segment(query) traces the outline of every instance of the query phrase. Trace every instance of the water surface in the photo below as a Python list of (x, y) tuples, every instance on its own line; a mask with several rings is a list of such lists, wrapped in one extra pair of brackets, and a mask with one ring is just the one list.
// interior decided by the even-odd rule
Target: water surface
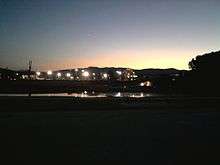
[(146, 93), (140, 92), (130, 93), (132, 92), (124, 92), (106, 93), (98, 93), (92, 92), (90, 93), (86, 91), (85, 91), (81, 93), (39, 93), (34, 93), (30, 95), (31, 94), (0, 94), (0, 96), (17, 96), (21, 97), (28, 96), (37, 96), (42, 97), (40, 96), (47, 97), (132, 97), (137, 98), (148, 97), (159, 96), (159, 94)]

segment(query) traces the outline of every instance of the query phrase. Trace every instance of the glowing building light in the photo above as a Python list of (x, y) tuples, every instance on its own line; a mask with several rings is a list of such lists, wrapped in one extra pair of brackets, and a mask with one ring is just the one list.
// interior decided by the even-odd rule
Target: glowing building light
[(141, 84), (140, 82), (140, 86), (144, 86), (146, 84), (142, 82)]
[(85, 77), (88, 77), (89, 76), (89, 72), (87, 71), (85, 71), (81, 74)]
[(57, 77), (61, 77), (61, 73), (59, 73), (61, 72), (57, 73)]
[(82, 69), (81, 72), (85, 72), (86, 71)]
[(115, 97), (121, 97), (121, 93), (119, 92), (115, 94)]
[(149, 81), (144, 82), (140, 83), (140, 86), (145, 86), (150, 87), (151, 86), (151, 82)]
[(117, 71), (115, 72), (119, 75), (122, 75), (122, 72), (121, 71)]
[(52, 71), (50, 69), (47, 73), (48, 75), (52, 75)]
[(103, 76), (105, 79), (108, 78), (108, 74), (106, 73), (104, 73)]
[(78, 72), (78, 68), (77, 69), (76, 67), (75, 72)]
[(151, 86), (151, 82), (149, 81), (147, 81), (146, 84), (147, 87), (150, 87)]
[(36, 72), (37, 76), (40, 76), (42, 74), (38, 71)]
[(70, 73), (66, 73), (66, 76), (69, 77), (72, 75)]
[(97, 74), (93, 73), (91, 74), (94, 76)]

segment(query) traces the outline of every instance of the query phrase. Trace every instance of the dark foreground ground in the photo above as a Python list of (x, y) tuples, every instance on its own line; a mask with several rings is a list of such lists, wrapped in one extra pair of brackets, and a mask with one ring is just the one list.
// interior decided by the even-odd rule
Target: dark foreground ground
[(7, 164), (1, 162), (6, 162), (15, 164), (51, 164), (55, 163), (64, 164), (70, 163), (81, 164), (77, 161), (99, 161), (106, 164), (115, 162), (134, 163), (144, 162), (150, 164), (220, 164), (220, 158), (219, 154), (220, 142), (220, 98), (204, 97), (177, 97), (133, 98), (84, 98), (34, 97), (0, 97), (0, 158), (1, 164)]

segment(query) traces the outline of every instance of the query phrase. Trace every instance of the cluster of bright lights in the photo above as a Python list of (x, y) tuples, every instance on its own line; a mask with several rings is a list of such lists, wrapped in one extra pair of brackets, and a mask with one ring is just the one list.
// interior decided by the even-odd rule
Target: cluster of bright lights
[(37, 76), (40, 76), (41, 74), (38, 70), (36, 73)]
[(85, 77), (88, 77), (90, 75), (88, 71), (83, 71), (82, 75)]
[[(99, 74), (92, 72), (91, 73), (86, 69), (80, 69), (76, 68), (74, 69), (75, 73), (78, 72), (80, 73), (81, 71), (81, 76), (87, 79), (90, 78), (94, 80), (96, 79), (96, 76), (100, 74), (102, 78), (103, 79), (108, 80), (109, 77), (110, 79), (110, 75), (107, 73), (97, 73)], [(56, 76), (58, 78), (62, 78), (60, 77), (64, 76), (69, 79), (73, 79), (80, 80), (79, 74), (77, 77), (73, 77), (73, 76), (70, 72), (68, 73), (55, 72), (54, 74), (52, 70), (49, 70), (45, 73), (47, 73), (48, 77), (52, 78), (52, 75)], [(133, 78), (137, 78), (139, 76), (135, 75), (135, 72), (130, 72), (132, 73), (128, 73), (124, 76), (127, 76), (125, 77), (131, 80), (136, 80)], [(118, 76), (118, 78), (122, 78), (122, 75), (125, 73), (121, 70), (116, 70), (115, 72)], [(151, 82), (146, 82), (148, 81), (138, 84), (141, 86), (151, 86)], [(37, 71), (36, 74), (38, 76), (42, 75), (42, 72)], [(18, 75), (17, 73), (16, 75)], [(44, 76), (44, 73), (43, 74)]]
[(150, 87), (151, 86), (151, 82), (149, 81), (145, 81), (147, 82), (142, 82), (141, 81), (140, 86), (145, 86)]
[(61, 73), (59, 71), (57, 74), (57, 77), (61, 77)]
[(69, 77), (72, 75), (70, 73), (66, 73), (66, 76)]
[(52, 75), (52, 71), (50, 70), (48, 71), (47, 72), (48, 75)]
[(144, 95), (141, 91), (140, 95), (139, 93), (134, 93), (128, 96), (130, 97), (139, 98), (144, 97)]

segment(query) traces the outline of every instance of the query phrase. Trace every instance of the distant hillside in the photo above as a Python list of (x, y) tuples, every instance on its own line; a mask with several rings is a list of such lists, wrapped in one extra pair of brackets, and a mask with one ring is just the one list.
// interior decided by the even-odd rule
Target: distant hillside
[(0, 72), (3, 73), (14, 73), (15, 71), (9, 69), (1, 68), (0, 67)]
[[(148, 68), (150, 69), (134, 70), (137, 75), (142, 76), (162, 76), (178, 74), (184, 71), (185, 70), (178, 70), (173, 68), (163, 69), (158, 69)], [(78, 68), (81, 69), (88, 69), (93, 72), (99, 71), (106, 72), (110, 70), (124, 70), (127, 68), (120, 67), (116, 68), (118, 67), (105, 67), (101, 68), (97, 67), (90, 67), (86, 68)], [(0, 68), (0, 72), (3, 73), (12, 73), (16, 72), (23, 73), (27, 73), (27, 71), (15, 71), (8, 69)], [(75, 70), (73, 69), (67, 69), (63, 70), (56, 70), (59, 71), (66, 71)], [(34, 72), (33, 70), (32, 72)]]
[[(22, 74), (28, 74), (29, 73), (28, 70), (14, 70), (2, 68), (0, 68), (0, 73), (7, 74), (13, 74), (17, 73)], [(35, 74), (35, 71), (31, 71), (31, 74)]]
[(149, 69), (135, 70), (135, 72), (137, 75), (148, 76), (156, 76), (169, 75), (178, 74), (182, 72), (184, 70), (178, 70), (173, 68), (163, 69), (153, 69), (151, 68)]
[[(96, 72), (101, 71), (102, 72), (106, 72), (110, 70), (124, 70), (128, 68), (118, 67), (86, 67), (84, 68), (77, 68), (81, 70), (83, 69), (84, 70), (88, 70), (92, 72)], [(58, 71), (62, 71), (60, 72), (65, 71), (63, 72), (67, 71), (70, 71), (75, 69), (66, 69), (64, 70), (56, 70)]]

